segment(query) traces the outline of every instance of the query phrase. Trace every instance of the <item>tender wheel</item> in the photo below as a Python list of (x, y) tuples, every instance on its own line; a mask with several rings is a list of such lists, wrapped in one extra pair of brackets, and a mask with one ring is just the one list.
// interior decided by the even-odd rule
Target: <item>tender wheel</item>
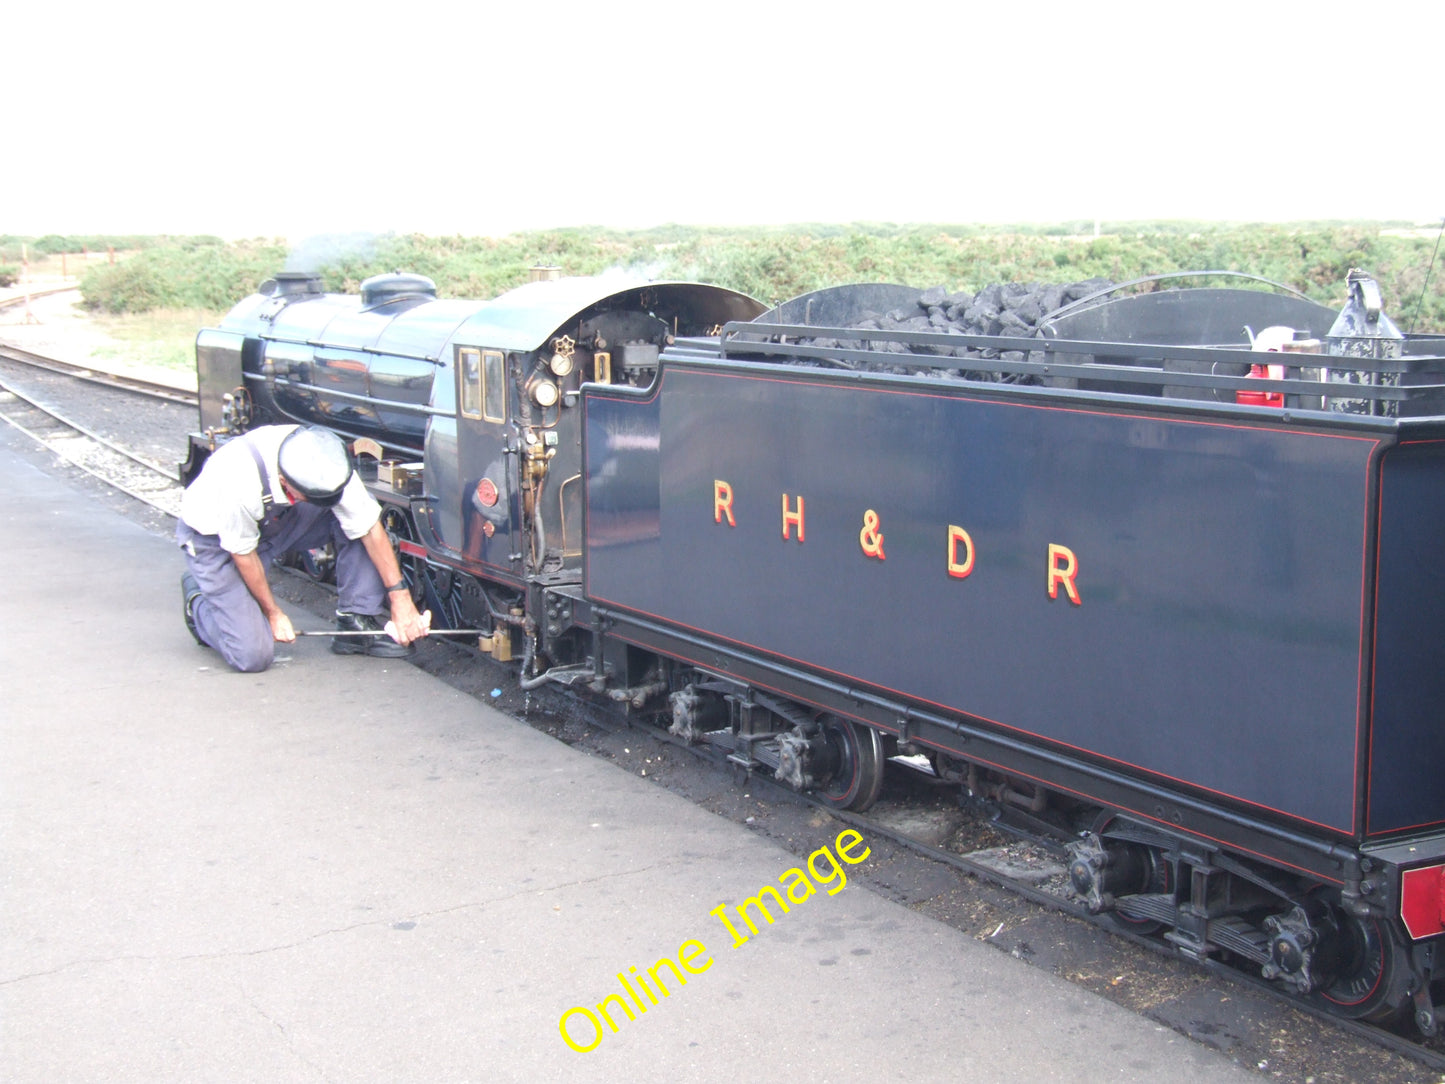
[[(1136, 833), (1129, 822), (1110, 813), (1105, 813), (1096, 820), (1093, 830), (1106, 844), (1120, 848), (1120, 872), (1124, 874), (1122, 885), (1112, 886), (1115, 895), (1133, 894), (1148, 895), (1168, 893), (1172, 889), (1171, 868), (1158, 849), (1133, 838)], [(1103, 912), (1100, 916), (1103, 922), (1119, 930), (1142, 936), (1157, 933), (1165, 924), (1153, 919), (1132, 917), (1116, 909)]]
[(1407, 955), (1388, 926), (1377, 919), (1362, 919), (1340, 915), (1340, 922), (1329, 949), (1330, 962), (1321, 986), (1311, 998), (1335, 1015), (1379, 1023), (1389, 1022), (1399, 1015), (1409, 999), (1406, 990), (1400, 988), (1408, 970)]
[(831, 763), (826, 779), (816, 787), (815, 793), (820, 800), (839, 809), (866, 810), (875, 802), (881, 790), (885, 762), (881, 737), (875, 729), (831, 716), (824, 716), (820, 726), (821, 734), (827, 744), (827, 760)]

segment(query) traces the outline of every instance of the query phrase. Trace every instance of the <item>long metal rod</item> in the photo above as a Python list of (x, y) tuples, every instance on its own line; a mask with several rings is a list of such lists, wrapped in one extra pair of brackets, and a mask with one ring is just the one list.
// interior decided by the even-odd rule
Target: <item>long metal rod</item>
[(243, 373), (243, 377), (254, 382), (294, 389), (301, 393), (321, 396), (393, 410), (440, 417), (451, 417), (454, 412), (448, 409), (347, 392), (297, 380), (248, 371)]
[[(390, 636), (385, 630), (295, 630), (295, 636), (367, 637)], [(457, 635), (478, 636), (482, 635), (481, 631), (476, 629), (430, 629), (427, 635)]]

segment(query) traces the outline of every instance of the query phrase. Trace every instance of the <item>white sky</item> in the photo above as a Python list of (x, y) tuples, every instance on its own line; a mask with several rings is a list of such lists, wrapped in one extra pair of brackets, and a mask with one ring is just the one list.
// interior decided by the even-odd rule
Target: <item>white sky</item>
[(569, 225), (760, 224), (813, 221), (972, 222), (1171, 218), (1235, 219), (1400, 218), (1426, 223), (1445, 217), (1445, 154), (1440, 137), (1445, 3), (1407, 3), (1146, 2), (762, 3), (419, 3), (77, 2), (21, 5), (6, 17), (0, 68), (8, 115), (0, 133), (0, 233), (187, 232), (292, 237), (343, 231), (487, 234)]

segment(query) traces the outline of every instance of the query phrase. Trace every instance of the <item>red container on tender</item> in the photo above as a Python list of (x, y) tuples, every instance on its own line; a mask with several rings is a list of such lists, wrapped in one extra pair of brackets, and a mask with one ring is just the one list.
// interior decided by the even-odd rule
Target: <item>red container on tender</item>
[[(1236, 391), (1236, 400), (1237, 404), (1276, 407), (1284, 407), (1284, 396), (1282, 392), (1255, 391)], [(1284, 365), (1264, 365), (1254, 364), (1247, 377), (1263, 379), (1284, 379)]]

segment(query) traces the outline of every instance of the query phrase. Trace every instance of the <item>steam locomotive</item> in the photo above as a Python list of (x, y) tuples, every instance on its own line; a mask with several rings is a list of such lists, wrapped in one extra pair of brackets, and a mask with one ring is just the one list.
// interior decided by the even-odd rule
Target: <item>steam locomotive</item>
[(197, 339), (201, 418), (181, 474), (189, 481), (218, 443), (261, 423), (323, 423), (353, 442), (417, 598), (446, 627), (475, 628), (482, 651), (519, 664), (524, 687), (560, 683), (661, 720), (685, 740), (717, 744), (740, 772), (766, 772), (839, 808), (866, 809), (902, 756), (1036, 832), (1068, 840), (1070, 884), (1091, 909), (1123, 928), (1159, 935), (1188, 957), (1226, 959), (1345, 1016), (1383, 1021), (1409, 1016), (1429, 1035), (1445, 995), (1445, 567), (1434, 552), (1445, 528), (1445, 340), (1399, 334), (1367, 275), (1352, 272), (1341, 313), (1278, 289), (1222, 288), (957, 295), (878, 284), (819, 291), (772, 309), (731, 290), (696, 284), (542, 279), (486, 302), (438, 299), (429, 279), (397, 272), (367, 280), (359, 297), (324, 294), (317, 276), (282, 273)]

